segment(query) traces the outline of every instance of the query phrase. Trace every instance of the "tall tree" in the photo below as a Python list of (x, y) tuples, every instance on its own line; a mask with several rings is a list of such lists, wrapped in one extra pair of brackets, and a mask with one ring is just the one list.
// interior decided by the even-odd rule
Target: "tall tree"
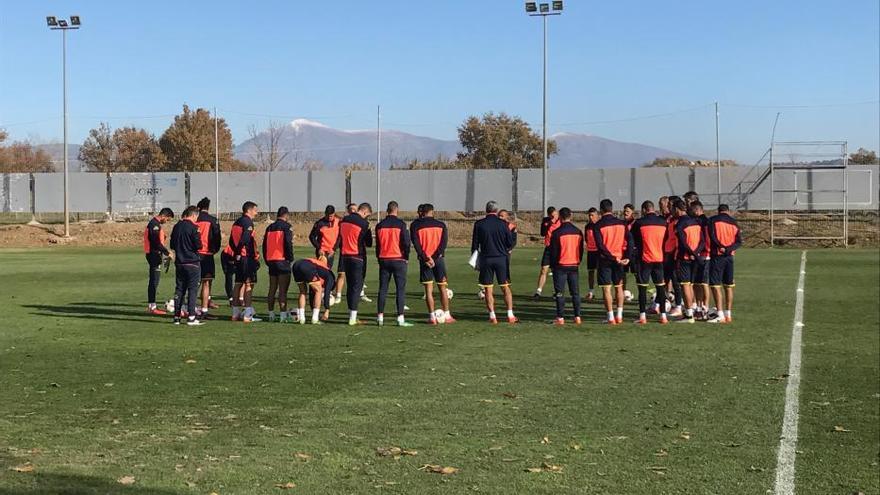
[[(469, 116), (458, 129), (459, 140), (465, 151), (458, 154), (458, 161), (468, 167), (480, 169), (503, 168), (535, 168), (543, 166), (543, 145), (541, 136), (534, 132), (526, 122), (518, 117), (510, 116), (505, 113), (496, 114), (489, 112), (480, 117)], [(548, 155), (557, 154), (557, 144), (553, 141), (548, 141)]]
[[(194, 171), (210, 171), (214, 169), (214, 151), (215, 119), (208, 110), (199, 107), (194, 111), (190, 109), (188, 105), (183, 105), (183, 112), (175, 117), (174, 121), (159, 139), (159, 144), (168, 161), (168, 169)], [(245, 167), (232, 157), (233, 146), (232, 135), (224, 119), (217, 118), (219, 167), (222, 170), (239, 170)]]
[(83, 162), (90, 170), (105, 172), (116, 172), (115, 157), (115, 149), (112, 131), (109, 124), (101, 122), (99, 127), (89, 130), (89, 136), (82, 144), (79, 151), (79, 160)]
[(15, 141), (7, 145), (3, 144), (9, 136), (4, 130), (0, 129), (0, 173), (23, 173), (54, 172), (55, 168), (52, 163), (51, 156), (45, 151), (41, 149), (34, 149), (30, 142), (26, 141)]
[(160, 171), (165, 168), (166, 161), (155, 137), (143, 129), (132, 127), (117, 128), (114, 132), (107, 123), (101, 123), (99, 127), (91, 130), (89, 136), (80, 148), (79, 159), (85, 163), (90, 170), (104, 172), (141, 172)]
[(166, 163), (166, 158), (154, 136), (150, 134), (145, 130), (133, 127), (125, 127), (114, 130), (113, 141), (116, 153), (115, 160), (118, 168), (126, 167), (130, 172), (153, 172), (165, 169)]
[(855, 152), (849, 155), (849, 163), (854, 164), (874, 164), (878, 163), (878, 158), (876, 152), (864, 148), (860, 148)]
[(288, 126), (273, 121), (269, 123), (268, 127), (261, 132), (254, 126), (249, 126), (249, 132), (254, 149), (253, 155), (250, 157), (250, 161), (258, 171), (276, 171), (284, 165), (292, 151), (282, 149), (283, 143), (287, 134)]

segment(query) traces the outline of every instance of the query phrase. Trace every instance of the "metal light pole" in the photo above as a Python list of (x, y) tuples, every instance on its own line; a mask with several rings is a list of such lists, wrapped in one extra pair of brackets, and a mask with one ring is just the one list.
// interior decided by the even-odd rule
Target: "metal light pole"
[(719, 112), (718, 103), (716, 100), (715, 105), (715, 126), (716, 148), (716, 158), (717, 180), (717, 205), (722, 204), (722, 177), (720, 159), (719, 129)]
[(65, 19), (59, 19), (54, 16), (46, 16), (47, 26), (52, 30), (60, 30), (62, 33), (62, 76), (63, 98), (63, 181), (64, 225), (64, 238), (70, 238), (69, 219), (69, 185), (68, 142), (67, 132), (68, 128), (67, 96), (66, 59), (66, 31), (72, 29), (79, 29), (81, 22), (79, 15), (72, 15), (69, 22)]
[(213, 108), (214, 126), (214, 147), (215, 181), (215, 211), (219, 216), (220, 210), (220, 189), (219, 182), (220, 178), (219, 171), (219, 143), (218, 120), (218, 116), (216, 111), (216, 107)]
[(546, 3), (527, 2), (525, 6), (527, 14), (533, 17), (537, 16), (542, 17), (543, 25), (543, 98), (542, 121), (543, 158), (542, 165), (542, 210), (546, 210), (547, 206), (548, 186), (547, 173), (548, 175), (548, 155), (547, 122), (548, 107), (547, 102), (548, 72), (548, 66), (547, 62), (548, 54), (548, 16), (557, 15), (561, 15), (563, 8), (563, 1), (557, 0), (552, 2), (552, 12), (550, 4)]
[(381, 204), (381, 107), (379, 104), (377, 107), (377, 158), (376, 162), (377, 180), (377, 204), (375, 205), (377, 218), (377, 222), (382, 219), (380, 218)]

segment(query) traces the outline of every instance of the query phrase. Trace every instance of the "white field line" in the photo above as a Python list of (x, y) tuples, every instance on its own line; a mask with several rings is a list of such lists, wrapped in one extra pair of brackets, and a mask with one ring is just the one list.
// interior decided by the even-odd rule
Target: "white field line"
[(799, 387), (801, 379), (801, 366), (803, 315), (804, 287), (806, 258), (806, 251), (802, 252), (796, 295), (796, 300), (790, 348), (790, 356), (789, 373), (786, 389), (784, 414), (779, 448), (778, 452), (775, 484), (774, 495), (795, 495), (795, 466), (798, 429), (799, 401)]

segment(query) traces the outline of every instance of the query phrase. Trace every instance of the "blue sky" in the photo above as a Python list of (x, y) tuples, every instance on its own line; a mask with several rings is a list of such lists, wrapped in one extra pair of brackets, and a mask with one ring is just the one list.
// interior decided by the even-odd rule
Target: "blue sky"
[[(373, 128), (378, 103), (387, 127), (435, 137), (455, 138), (457, 125), (469, 114), (495, 110), (516, 114), (539, 126), (541, 117), (541, 20), (527, 17), (519, 0), (367, 1), (148, 2), (0, 0), (0, 122), (14, 138), (51, 141), (61, 139), (60, 33), (47, 30), (44, 16), (80, 14), (85, 25), (68, 37), (70, 142), (81, 142), (101, 120), (115, 126), (138, 125), (159, 135), (182, 105), (216, 107), (231, 125), (236, 143), (246, 139), (248, 125), (305, 117), (339, 128)], [(782, 111), (778, 133), (780, 139), (846, 139), (852, 147), (880, 148), (880, 4), (877, 0), (817, 1), (627, 1), (567, 0), (564, 15), (550, 19), (550, 132), (577, 132), (654, 145), (701, 156), (714, 157), (714, 100), (721, 103), (721, 155), (745, 161), (757, 159), (766, 147), (775, 113)]]

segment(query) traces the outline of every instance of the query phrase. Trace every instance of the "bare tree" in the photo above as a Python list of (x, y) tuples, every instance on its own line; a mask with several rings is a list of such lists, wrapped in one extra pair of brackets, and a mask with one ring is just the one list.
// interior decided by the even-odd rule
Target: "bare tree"
[(262, 132), (258, 131), (256, 126), (249, 126), (249, 132), (254, 148), (254, 152), (250, 159), (257, 170), (270, 172), (278, 170), (284, 163), (290, 154), (291, 150), (282, 150), (281, 147), (286, 136), (287, 126), (274, 121), (269, 123), (268, 127)]

